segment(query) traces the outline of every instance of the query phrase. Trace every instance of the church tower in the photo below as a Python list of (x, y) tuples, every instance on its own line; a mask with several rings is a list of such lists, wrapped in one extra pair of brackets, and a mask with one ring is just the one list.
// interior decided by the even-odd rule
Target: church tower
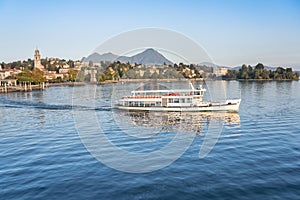
[(41, 64), (40, 53), (38, 49), (36, 49), (34, 55), (34, 68), (39, 68), (37, 69), (43, 70), (44, 68), (45, 67)]

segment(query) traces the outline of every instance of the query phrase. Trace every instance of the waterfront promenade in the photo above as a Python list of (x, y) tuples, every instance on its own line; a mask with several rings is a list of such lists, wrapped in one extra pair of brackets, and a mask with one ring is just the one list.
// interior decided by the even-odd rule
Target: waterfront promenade
[(35, 90), (43, 90), (48, 87), (63, 86), (79, 86), (84, 85), (87, 83), (79, 82), (63, 82), (59, 83), (42, 83), (35, 85), (34, 85), (30, 83), (25, 83), (17, 85), (16, 83), (14, 84), (9, 84), (3, 83), (5, 84), (0, 85), (0, 93), (19, 92), (29, 92)]

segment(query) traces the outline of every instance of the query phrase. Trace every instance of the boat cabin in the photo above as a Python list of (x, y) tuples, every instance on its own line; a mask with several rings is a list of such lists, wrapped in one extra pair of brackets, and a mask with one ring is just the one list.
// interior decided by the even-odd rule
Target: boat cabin
[(200, 86), (199, 88), (195, 89), (194, 88), (187, 90), (148, 90), (132, 91), (130, 96), (126, 96), (121, 99), (119, 103), (121, 106), (130, 107), (187, 107), (196, 106), (202, 103), (202, 100), (204, 93), (206, 90)]

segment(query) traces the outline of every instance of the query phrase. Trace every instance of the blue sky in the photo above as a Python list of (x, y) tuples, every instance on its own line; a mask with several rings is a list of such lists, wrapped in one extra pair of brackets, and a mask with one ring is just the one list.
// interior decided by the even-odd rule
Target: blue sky
[(193, 0), (187, 1), (130, 0), (126, 1), (77, 1), (64, 0), (42, 1), (0, 0), (0, 25), (1, 29), (0, 46), (0, 62), (4, 61), (23, 60), (33, 57), (34, 48), (38, 47), (41, 51), (42, 57), (58, 57), (68, 59), (79, 59), (90, 54), (95, 48), (108, 39), (120, 33), (140, 28), (149, 27), (165, 28), (179, 32), (191, 38), (203, 47), (217, 64), (231, 66), (236, 66), (244, 63), (254, 65), (259, 62), (274, 66), (294, 66), (300, 70), (300, 1), (285, 0), (265, 0), (242, 1), (234, 0), (218, 1), (214, 0), (210, 1)]

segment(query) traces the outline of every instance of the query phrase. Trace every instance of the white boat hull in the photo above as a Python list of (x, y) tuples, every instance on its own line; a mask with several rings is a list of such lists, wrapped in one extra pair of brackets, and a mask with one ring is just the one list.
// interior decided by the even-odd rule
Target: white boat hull
[(156, 106), (150, 107), (146, 107), (128, 106), (123, 106), (119, 105), (115, 107), (118, 109), (124, 110), (141, 111), (156, 111), (175, 112), (200, 112), (219, 111), (234, 112), (238, 112), (241, 99), (236, 99), (234, 100), (227, 100), (226, 102), (222, 103), (216, 103), (218, 102), (213, 103), (209, 103), (208, 102), (206, 106), (201, 106), (181, 107), (154, 107)]

